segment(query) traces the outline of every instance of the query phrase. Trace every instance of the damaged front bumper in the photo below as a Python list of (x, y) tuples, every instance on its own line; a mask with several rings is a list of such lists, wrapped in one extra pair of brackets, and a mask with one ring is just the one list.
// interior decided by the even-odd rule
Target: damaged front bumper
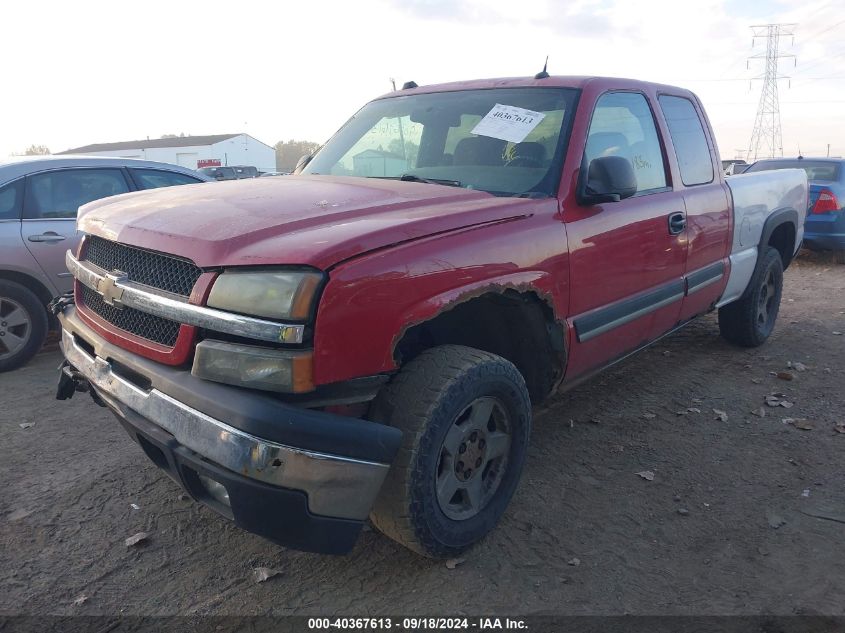
[(238, 526), (291, 548), (328, 553), (344, 553), (352, 549), (402, 439), (400, 430), (368, 421), (290, 406), (272, 397), (195, 378), (188, 372), (160, 365), (104, 341), (77, 317), (74, 306), (68, 306), (59, 316), (62, 327), (62, 349), (67, 361), (60, 383), (59, 396), (69, 397), (74, 391), (90, 389), (92, 395), (110, 409), (152, 460), (183, 486), (192, 497), (234, 521)]

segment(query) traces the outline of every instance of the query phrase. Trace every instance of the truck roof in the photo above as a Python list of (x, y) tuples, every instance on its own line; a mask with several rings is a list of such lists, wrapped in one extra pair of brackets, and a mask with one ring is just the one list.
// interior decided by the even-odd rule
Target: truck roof
[(393, 97), (398, 95), (443, 92), (478, 89), (529, 87), (561, 87), (582, 89), (595, 84), (598, 88), (644, 90), (655, 89), (681, 95), (693, 95), (691, 91), (679, 87), (632, 79), (592, 76), (551, 76), (541, 79), (532, 77), (516, 77), (470, 80), (420, 86), (416, 88), (403, 89), (381, 95), (378, 99)]

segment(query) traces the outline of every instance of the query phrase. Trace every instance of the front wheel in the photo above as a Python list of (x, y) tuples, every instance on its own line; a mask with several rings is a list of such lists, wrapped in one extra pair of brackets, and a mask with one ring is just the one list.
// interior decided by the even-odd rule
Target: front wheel
[(499, 356), (463, 346), (447, 345), (427, 350), (406, 365), (373, 403), (373, 418), (399, 428), (404, 432), (403, 443), (371, 513), (371, 521), (383, 534), (426, 557), (453, 557), (477, 542), (493, 529), (507, 507), (520, 478), (528, 443), (531, 420), (530, 402), (524, 379), (513, 364)]
[(763, 344), (771, 334), (779, 311), (783, 282), (783, 263), (780, 253), (772, 247), (767, 247), (761, 254), (761, 258), (750, 281), (748, 290), (742, 298), (724, 306), (719, 309), (718, 318), (721, 335), (730, 342), (746, 347), (756, 347)]
[(15, 282), (0, 280), (0, 372), (12, 370), (28, 362), (41, 348), (46, 337), (48, 326), (46, 309), (35, 294), (25, 287)]

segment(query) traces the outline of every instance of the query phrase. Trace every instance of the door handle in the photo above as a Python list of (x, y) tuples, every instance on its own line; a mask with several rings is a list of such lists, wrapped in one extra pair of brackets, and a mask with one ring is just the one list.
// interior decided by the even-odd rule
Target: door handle
[(32, 242), (45, 242), (49, 243), (62, 241), (66, 239), (66, 237), (53, 232), (48, 232), (41, 234), (28, 236), (28, 240)]
[(668, 230), (671, 235), (677, 235), (684, 231), (686, 227), (686, 217), (684, 213), (676, 212), (678, 213), (673, 213), (668, 216)]

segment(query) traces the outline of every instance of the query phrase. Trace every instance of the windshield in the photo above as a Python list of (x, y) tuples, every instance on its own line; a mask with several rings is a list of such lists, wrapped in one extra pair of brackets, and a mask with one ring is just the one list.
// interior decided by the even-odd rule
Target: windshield
[(424, 181), (487, 191), (497, 195), (554, 195), (560, 178), (562, 161), (577, 91), (572, 88), (522, 88), (473, 90), (392, 97), (374, 101), (363, 107), (316, 155), (302, 173), (323, 174)]
[(815, 181), (826, 181), (835, 182), (839, 180), (839, 174), (840, 164), (834, 161), (830, 161), (798, 159), (789, 159), (785, 160), (776, 160), (760, 161), (755, 163), (743, 173), (748, 173), (771, 170), (793, 168), (802, 169), (806, 172), (808, 180)]

